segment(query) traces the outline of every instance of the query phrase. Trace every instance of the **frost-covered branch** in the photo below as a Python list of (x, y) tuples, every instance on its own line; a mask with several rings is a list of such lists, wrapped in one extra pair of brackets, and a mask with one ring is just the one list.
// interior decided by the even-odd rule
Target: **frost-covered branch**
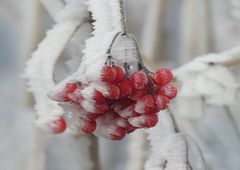
[(177, 132), (173, 118), (168, 111), (161, 111), (159, 114), (159, 119), (162, 121), (156, 127), (148, 130), (149, 137), (151, 148), (151, 153), (145, 165), (145, 170), (206, 170), (206, 167), (204, 159), (200, 150), (196, 143), (191, 139), (180, 132)]
[(38, 116), (37, 124), (40, 126), (46, 126), (46, 123), (50, 121), (63, 114), (63, 110), (57, 104), (57, 103), (47, 98), (47, 92), (52, 89), (55, 85), (53, 78), (54, 65), (59, 57), (63, 51), (65, 47), (75, 32), (78, 26), (83, 22), (87, 15), (86, 8), (83, 1), (67, 1), (67, 5), (65, 7), (58, 15), (58, 23), (54, 26), (52, 30), (48, 31), (46, 38), (41, 42), (38, 48), (32, 55), (32, 57), (27, 63), (25, 75), (28, 80), (30, 90), (33, 94), (35, 98), (36, 104), (35, 108)]

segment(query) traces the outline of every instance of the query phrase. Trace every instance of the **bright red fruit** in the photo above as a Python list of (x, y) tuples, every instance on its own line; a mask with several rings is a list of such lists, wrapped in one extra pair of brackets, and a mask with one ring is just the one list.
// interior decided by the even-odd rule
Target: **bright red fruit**
[(157, 110), (158, 111), (163, 110), (167, 108), (168, 108), (168, 107), (170, 100), (169, 101), (168, 97), (161, 95), (157, 95), (155, 96), (154, 97), (156, 102)]
[(125, 74), (121, 67), (117, 66), (112, 67), (114, 68), (116, 73), (116, 77), (114, 81), (114, 82), (118, 83), (124, 80), (125, 76)]
[(101, 77), (101, 81), (106, 82), (113, 82), (115, 80), (116, 76), (116, 72), (114, 68), (110, 66), (104, 66), (102, 70)]
[(143, 115), (138, 117), (130, 118), (128, 119), (129, 123), (135, 127), (144, 128), (148, 128), (153, 127), (157, 124), (158, 120), (158, 116), (155, 114), (151, 114), (147, 115)]
[(126, 130), (123, 128), (119, 127), (115, 125), (112, 125), (107, 128), (111, 129), (109, 131), (109, 135), (111, 140), (121, 140), (126, 134)]
[(153, 109), (154, 111), (156, 106), (154, 98), (150, 95), (147, 95), (143, 97), (139, 100), (137, 102), (134, 106), (133, 110), (138, 113), (143, 114), (147, 114), (153, 111)]
[(95, 106), (95, 109), (94, 113), (102, 113), (106, 112), (109, 108), (109, 105), (105, 102), (103, 103), (97, 104), (97, 103), (93, 106)]
[(96, 101), (98, 103), (102, 103), (106, 101), (105, 97), (101, 94), (103, 93), (98, 92), (100, 91), (95, 90), (92, 97), (92, 100)]
[(132, 91), (131, 95), (129, 96), (130, 98), (131, 99), (136, 101), (142, 98), (145, 92), (144, 89), (137, 89), (133, 88)]
[(58, 134), (63, 133), (65, 131), (67, 124), (66, 126), (66, 122), (63, 117), (59, 117), (59, 118), (49, 123), (48, 124), (49, 128), (50, 127), (53, 132), (53, 133)]
[(126, 97), (130, 95), (131, 95), (132, 91), (132, 86), (130, 81), (126, 79), (124, 80), (120, 83), (119, 82), (118, 86), (120, 90), (120, 96), (122, 97)]
[(80, 131), (81, 129), (84, 133), (89, 134), (93, 133), (96, 129), (96, 121), (93, 120), (89, 121), (91, 120), (87, 120), (81, 119), (79, 123), (80, 129)]
[(65, 101), (70, 101), (71, 100), (68, 95), (72, 93), (76, 90), (78, 86), (77, 87), (77, 83), (67, 83), (64, 88), (63, 93), (64, 102)]
[(168, 84), (166, 85), (161, 87), (159, 91), (159, 94), (162, 95), (163, 95), (169, 98), (170, 100), (176, 97), (177, 93), (177, 88), (172, 84)]
[(173, 75), (171, 71), (169, 69), (163, 68), (158, 68), (160, 69), (156, 70), (153, 76), (154, 79), (156, 84), (159, 85), (164, 85), (168, 83), (173, 79)]
[(133, 88), (138, 89), (142, 89), (146, 86), (144, 85), (147, 85), (148, 81), (147, 75), (143, 72), (141, 71), (138, 71), (134, 72), (132, 75), (131, 73), (130, 79), (131, 85), (132, 83)]
[(114, 99), (115, 100), (119, 98), (120, 96), (120, 90), (118, 86), (113, 84), (108, 84), (110, 83), (106, 84), (107, 92), (106, 94), (103, 94), (105, 98), (106, 97), (108, 99), (113, 100)]

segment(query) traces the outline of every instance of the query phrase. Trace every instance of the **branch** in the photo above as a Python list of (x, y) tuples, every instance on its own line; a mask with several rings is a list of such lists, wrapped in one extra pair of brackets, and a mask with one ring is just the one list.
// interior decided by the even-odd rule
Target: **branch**
[(206, 166), (201, 152), (196, 144), (186, 136), (180, 132), (176, 132), (175, 123), (174, 119), (168, 111), (162, 111), (158, 114), (162, 121), (156, 127), (148, 130), (149, 137), (151, 148), (151, 154), (145, 165), (145, 170), (163, 170), (167, 169), (188, 170), (192, 169), (201, 170), (206, 170)]

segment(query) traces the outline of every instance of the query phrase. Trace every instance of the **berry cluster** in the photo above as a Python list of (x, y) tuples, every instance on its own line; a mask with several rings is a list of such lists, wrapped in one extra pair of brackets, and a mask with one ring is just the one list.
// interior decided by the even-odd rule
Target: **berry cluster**
[[(63, 107), (71, 113), (75, 113), (72, 116), (76, 130), (85, 134), (91, 134), (93, 133), (99, 136), (114, 140), (120, 140), (127, 134), (132, 132), (138, 128), (149, 128), (155, 126), (158, 121), (157, 113), (161, 110), (163, 110), (167, 108), (171, 99), (175, 97), (177, 93), (176, 87), (170, 83), (173, 78), (173, 75), (171, 71), (165, 68), (160, 68), (153, 73), (148, 72), (144, 68), (129, 74), (129, 70), (124, 67), (124, 69), (118, 66), (106, 64), (103, 68), (100, 77), (100, 81), (84, 84), (79, 82), (67, 83), (59, 95), (57, 95), (57, 101), (61, 102)], [(50, 125), (55, 133), (61, 133), (66, 129), (66, 124), (63, 118), (55, 121)]]

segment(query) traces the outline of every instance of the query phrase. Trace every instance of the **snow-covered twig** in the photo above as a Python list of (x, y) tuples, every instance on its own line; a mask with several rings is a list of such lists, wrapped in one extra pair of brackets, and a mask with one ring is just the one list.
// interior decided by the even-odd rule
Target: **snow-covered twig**
[(52, 30), (48, 31), (47, 36), (40, 44), (37, 50), (33, 54), (31, 59), (27, 63), (25, 74), (26, 78), (30, 81), (28, 81), (30, 89), (34, 96), (36, 101), (36, 105), (35, 107), (38, 117), (37, 125), (45, 127), (47, 122), (63, 114), (63, 110), (57, 104), (57, 103), (47, 98), (47, 92), (52, 89), (55, 85), (53, 77), (54, 66), (59, 56), (60, 56), (69, 40), (70, 40), (77, 28), (85, 19), (87, 15), (86, 8), (83, 1), (79, 2), (75, 1), (69, 1), (65, 7), (58, 15), (58, 23), (54, 26)]
[(202, 170), (206, 170), (206, 167), (204, 159), (200, 150), (196, 143), (188, 137), (181, 133), (176, 131), (174, 120), (169, 111), (163, 111), (159, 113), (159, 119), (162, 121), (156, 127), (148, 130), (149, 137), (151, 148), (151, 154), (147, 161), (145, 165), (145, 170)]

